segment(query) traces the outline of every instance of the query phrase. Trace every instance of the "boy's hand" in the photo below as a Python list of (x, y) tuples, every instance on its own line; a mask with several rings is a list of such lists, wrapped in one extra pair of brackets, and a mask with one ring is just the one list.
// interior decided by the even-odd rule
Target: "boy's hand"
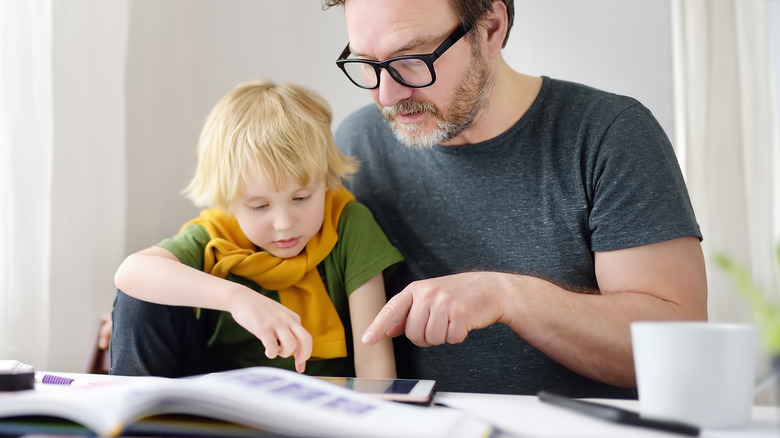
[(306, 361), (311, 357), (313, 340), (311, 336), (301, 324), (300, 317), (296, 313), (279, 303), (253, 291), (247, 294), (245, 290), (235, 296), (229, 306), (230, 312), (235, 321), (257, 337), (265, 347), (265, 356), (272, 360), (278, 356), (287, 358), (294, 355), (296, 371), (302, 373), (305, 369)]
[(99, 349), (106, 350), (109, 348), (111, 335), (112, 325), (111, 313), (107, 313), (102, 315), (98, 334), (98, 339), (97, 343)]

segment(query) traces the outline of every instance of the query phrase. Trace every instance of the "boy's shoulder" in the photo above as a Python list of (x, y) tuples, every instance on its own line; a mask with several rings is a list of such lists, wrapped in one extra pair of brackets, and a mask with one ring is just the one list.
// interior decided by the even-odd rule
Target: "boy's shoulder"
[(366, 247), (370, 247), (379, 242), (383, 242), (388, 239), (385, 234), (375, 219), (372, 213), (367, 206), (357, 201), (351, 201), (344, 206), (339, 221), (338, 229), (339, 241), (349, 246)]
[(339, 230), (341, 231), (342, 227), (347, 226), (359, 221), (361, 222), (368, 221), (375, 222), (373, 215), (368, 207), (358, 201), (353, 200), (347, 203), (343, 208), (339, 222)]

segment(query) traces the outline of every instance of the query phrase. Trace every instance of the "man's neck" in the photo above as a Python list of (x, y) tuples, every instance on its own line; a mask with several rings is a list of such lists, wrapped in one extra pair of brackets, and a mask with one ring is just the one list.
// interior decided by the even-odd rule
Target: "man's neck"
[(542, 85), (542, 78), (525, 75), (512, 70), (501, 58), (495, 71), (494, 84), (486, 107), (479, 115), (472, 126), (457, 137), (441, 144), (447, 146), (458, 146), (479, 143), (496, 137), (505, 132), (519, 120), (529, 109), (538, 95)]

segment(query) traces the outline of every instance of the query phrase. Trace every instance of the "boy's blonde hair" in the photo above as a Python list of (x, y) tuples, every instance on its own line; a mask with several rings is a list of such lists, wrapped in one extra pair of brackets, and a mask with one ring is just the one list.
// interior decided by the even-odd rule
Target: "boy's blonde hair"
[(198, 142), (198, 164), (194, 177), (183, 193), (199, 207), (218, 207), (228, 210), (230, 203), (238, 197), (243, 189), (248, 169), (254, 166), (272, 190), (282, 190), (285, 183), (292, 180), (304, 186), (323, 179), (331, 190), (340, 187), (343, 179), (357, 172), (358, 164), (353, 158), (345, 156), (336, 146), (331, 133), (332, 112), (326, 101), (311, 90), (291, 84), (278, 84), (265, 80), (241, 83), (221, 99), (208, 115)]

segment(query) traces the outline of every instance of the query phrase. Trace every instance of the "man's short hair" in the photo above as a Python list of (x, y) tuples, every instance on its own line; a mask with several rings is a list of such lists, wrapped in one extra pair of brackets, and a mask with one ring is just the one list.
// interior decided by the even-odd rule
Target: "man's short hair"
[[(492, 0), (448, 0), (455, 11), (464, 27), (471, 27), (484, 17), (487, 12), (492, 10)], [(507, 33), (501, 47), (506, 45), (511, 28), (512, 28), (514, 16), (514, 0), (502, 0), (506, 7), (508, 19)], [(345, 0), (323, 0), (323, 8), (326, 9), (333, 6), (344, 6)]]

